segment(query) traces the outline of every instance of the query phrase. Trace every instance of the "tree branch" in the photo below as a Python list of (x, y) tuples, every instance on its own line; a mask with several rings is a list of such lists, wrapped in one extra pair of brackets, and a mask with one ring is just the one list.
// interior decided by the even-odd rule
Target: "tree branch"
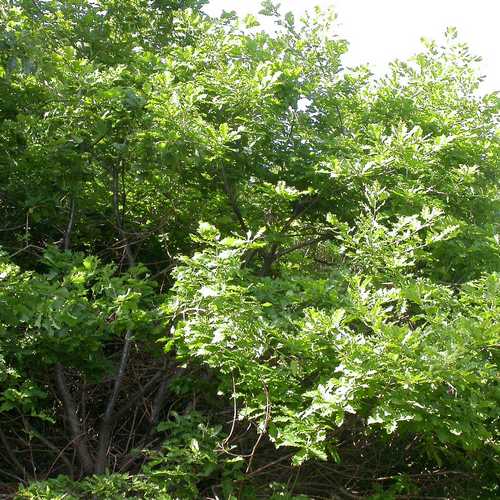
[[(123, 381), (126, 372), (133, 336), (132, 332), (129, 328), (126, 332), (122, 349), (120, 363), (113, 387), (111, 395), (108, 401), (99, 432), (99, 441), (95, 469), (95, 474), (101, 474), (105, 472), (107, 464), (107, 453), (115, 422), (113, 415), (115, 406)], [(117, 227), (121, 238), (124, 242), (124, 246), (128, 261), (129, 268), (134, 266), (135, 262), (128, 239), (123, 227), (123, 218), (119, 208), (119, 170), (113, 165), (112, 172), (113, 208)], [(125, 204), (125, 193), (122, 193), (122, 203)], [(123, 170), (121, 174), (123, 177)]]
[[(60, 363), (55, 364), (56, 378), (56, 384), (63, 403), (66, 418), (69, 424), (72, 441), (82, 467), (84, 474), (92, 474), (93, 462), (89, 450), (88, 442), (85, 434), (82, 429), (78, 416), (76, 406), (72, 397), (67, 383), (63, 365)], [(74, 222), (76, 207), (75, 197), (72, 197), (70, 205), (70, 216), (64, 234), (62, 242), (63, 248), (66, 252), (70, 247), (70, 240)]]
[(325, 234), (313, 239), (308, 240), (298, 243), (279, 252), (275, 256), (275, 260), (276, 260), (292, 252), (315, 244), (330, 239), (331, 235)]
[(308, 210), (321, 199), (318, 195), (316, 197), (303, 201), (296, 206), (291, 216), (287, 220), (283, 226), (280, 232), (282, 234), (289, 229), (292, 223), (299, 218)]
[(249, 229), (243, 218), (241, 211), (237, 203), (236, 194), (235, 196), (234, 190), (230, 183), (224, 166), (221, 166), (221, 174), (224, 186), (224, 190), (228, 198), (231, 207), (239, 223), (241, 228), (245, 232), (243, 233), (248, 233)]
[[(135, 261), (126, 232), (124, 231), (123, 222), (123, 218), (120, 213), (119, 202), (120, 191), (119, 180), (120, 175), (117, 168), (114, 165), (112, 168), (112, 180), (113, 202), (113, 209), (115, 217), (116, 224), (120, 237), (124, 243), (124, 247), (127, 257), (129, 267), (133, 267), (135, 265)], [(124, 203), (125, 194), (122, 194), (122, 203)]]
[(73, 467), (71, 463), (68, 459), (64, 454), (65, 447), (61, 450), (48, 439), (46, 438), (32, 427), (27, 420), (22, 414), (21, 416), (26, 430), (32, 434), (42, 442), (45, 446), (53, 451), (57, 454), (53, 466), (59, 458), (63, 461), (67, 468), (68, 474), (73, 475)]
[(123, 405), (121, 407), (118, 411), (113, 414), (112, 418), (112, 422), (115, 423), (129, 411), (134, 405), (137, 401), (147, 393), (149, 389), (153, 387), (162, 375), (161, 371), (155, 374), (148, 382), (147, 384), (142, 387), (135, 394), (128, 398), (127, 402)]
[(70, 244), (70, 240), (72, 229), (74, 224), (74, 220), (76, 208), (76, 204), (74, 196), (71, 200), (70, 205), (70, 215), (66, 229), (64, 233), (63, 242), (63, 247), (65, 251), (69, 250)]
[(75, 449), (85, 474), (91, 474), (93, 469), (93, 461), (89, 452), (87, 438), (81, 433), (81, 426), (73, 399), (68, 388), (63, 366), (59, 362), (56, 365), (56, 383), (63, 402), (66, 417), (69, 424), (71, 435), (75, 445)]
[(11, 448), (6, 436), (0, 428), (0, 442), (2, 443), (4, 450), (11, 462), (18, 470), (22, 475), (25, 480), (27, 476), (26, 470), (23, 465), (19, 462)]

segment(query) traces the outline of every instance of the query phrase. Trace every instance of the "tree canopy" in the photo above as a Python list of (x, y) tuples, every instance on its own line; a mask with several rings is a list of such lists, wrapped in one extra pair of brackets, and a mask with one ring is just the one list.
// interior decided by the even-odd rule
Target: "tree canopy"
[(408, 61), (394, 61), (385, 77), (375, 78), (366, 67), (344, 67), (348, 42), (335, 36), (333, 13), (314, 10), (301, 19), (281, 14), (273, 2), (264, 2), (262, 14), (275, 20), (274, 32), (263, 31), (254, 15), (239, 20), (233, 12), (214, 19), (204, 14), (200, 0), (10, 0), (0, 5), (0, 319), (0, 488), (17, 498), (381, 498), (494, 498), (498, 495), (499, 407), (498, 366), (500, 290), (498, 94), (481, 95), (474, 57), (450, 27), (441, 43), (423, 39), (423, 50)]

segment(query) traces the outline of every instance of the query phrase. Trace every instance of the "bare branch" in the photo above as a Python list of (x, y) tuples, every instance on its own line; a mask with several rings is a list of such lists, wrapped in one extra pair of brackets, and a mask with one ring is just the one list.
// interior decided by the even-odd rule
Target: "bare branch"
[(52, 450), (57, 454), (51, 469), (56, 462), (59, 458), (63, 461), (67, 468), (67, 472), (71, 475), (73, 475), (73, 467), (71, 463), (68, 459), (64, 454), (65, 447), (61, 450), (48, 439), (46, 438), (32, 427), (29, 423), (27, 419), (22, 415), (21, 416), (26, 430), (39, 439), (47, 448)]
[(66, 229), (64, 233), (63, 242), (63, 247), (65, 251), (69, 250), (70, 244), (70, 239), (72, 230), (74, 223), (74, 221), (76, 206), (75, 198), (72, 198), (70, 204), (70, 215)]
[(131, 346), (132, 336), (132, 330), (127, 330), (124, 341), (119, 368), (113, 387), (112, 393), (108, 401), (101, 425), (99, 435), (99, 442), (95, 468), (95, 473), (100, 474), (104, 473), (106, 468), (107, 449), (114, 425), (113, 413), (117, 398), (122, 385), (126, 370)]
[[(118, 372), (116, 376), (111, 395), (108, 401), (99, 432), (99, 441), (95, 469), (95, 473), (100, 474), (104, 473), (107, 465), (107, 453), (115, 422), (113, 415), (115, 406), (123, 381), (126, 372), (133, 336), (132, 330), (128, 329), (125, 335)], [(123, 241), (129, 267), (134, 267), (135, 260), (126, 234), (123, 225), (123, 214), (120, 213), (119, 201), (120, 179), (119, 180), (120, 173), (117, 168), (113, 164), (112, 173), (113, 207), (117, 228), (120, 236)], [(122, 205), (125, 205), (126, 194), (122, 191)], [(123, 169), (120, 174), (124, 176)]]
[(163, 372), (159, 371), (150, 379), (146, 385), (145, 385), (138, 391), (133, 395), (129, 397), (126, 403), (120, 407), (119, 411), (115, 412), (112, 417), (113, 424), (114, 423), (124, 416), (134, 405), (137, 401), (147, 393), (158, 381), (162, 377), (162, 373)]
[(248, 474), (251, 470), (252, 465), (255, 453), (263, 437), (267, 431), (269, 423), (271, 416), (271, 405), (269, 397), (269, 393), (268, 389), (264, 384), (264, 389), (266, 400), (265, 415), (265, 419), (263, 427), (251, 452), (246, 472)]
[(12, 450), (10, 445), (4, 432), (0, 428), (0, 442), (2, 443), (4, 450), (8, 457), (10, 461), (22, 475), (23, 479), (27, 477), (26, 471), (24, 467), (19, 461)]
[(279, 252), (275, 256), (275, 261), (281, 257), (297, 250), (311, 246), (322, 241), (325, 241), (331, 238), (331, 234), (325, 234), (315, 238), (298, 243)]
[[(124, 247), (127, 257), (129, 267), (134, 267), (135, 261), (128, 239), (127, 235), (124, 230), (123, 218), (120, 212), (119, 202), (120, 190), (119, 181), (120, 174), (117, 168), (114, 165), (112, 168), (112, 180), (113, 202), (113, 207), (117, 229), (120, 236), (124, 243)], [(122, 192), (122, 204), (124, 204), (125, 195)]]
[(69, 424), (71, 435), (75, 445), (75, 449), (85, 474), (91, 474), (93, 469), (93, 461), (89, 453), (88, 444), (86, 437), (81, 431), (81, 427), (74, 401), (68, 388), (63, 366), (59, 362), (56, 365), (56, 383), (64, 406), (66, 418)]

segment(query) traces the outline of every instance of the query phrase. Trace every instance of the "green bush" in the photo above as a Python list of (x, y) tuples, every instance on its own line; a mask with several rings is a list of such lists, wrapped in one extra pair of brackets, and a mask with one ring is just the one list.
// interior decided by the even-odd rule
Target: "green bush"
[(201, 11), (204, 0), (81, 0), (40, 2), (13, 0), (0, 4), (0, 392), (0, 485), (24, 498), (289, 498), (339, 496), (482, 498), (498, 496), (499, 434), (499, 169), (498, 94), (481, 95), (475, 67), (478, 60), (449, 28), (442, 43), (423, 40), (423, 49), (410, 60), (392, 62), (385, 77), (375, 77), (367, 67), (344, 67), (347, 42), (335, 36), (335, 14), (316, 9), (299, 20), (265, 0), (262, 13), (276, 23), (274, 32), (262, 31), (257, 16), (211, 18)]

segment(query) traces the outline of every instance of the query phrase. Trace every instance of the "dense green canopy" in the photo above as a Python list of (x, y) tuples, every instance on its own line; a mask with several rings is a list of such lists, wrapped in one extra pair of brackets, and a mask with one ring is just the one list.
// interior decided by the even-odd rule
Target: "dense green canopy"
[(407, 62), (395, 61), (384, 78), (374, 78), (366, 67), (346, 68), (341, 61), (349, 44), (335, 36), (334, 15), (317, 10), (299, 20), (264, 1), (262, 14), (275, 18), (276, 31), (264, 32), (253, 15), (241, 20), (230, 12), (215, 20), (201, 13), (202, 0), (11, 0), (0, 4), (0, 450), (0, 486), (22, 498), (207, 498), (363, 498), (495, 498), (498, 466), (499, 404), (498, 372), (500, 263), (498, 177), (500, 166), (497, 94), (480, 95), (474, 57), (450, 28), (442, 45), (424, 39), (422, 52)]

